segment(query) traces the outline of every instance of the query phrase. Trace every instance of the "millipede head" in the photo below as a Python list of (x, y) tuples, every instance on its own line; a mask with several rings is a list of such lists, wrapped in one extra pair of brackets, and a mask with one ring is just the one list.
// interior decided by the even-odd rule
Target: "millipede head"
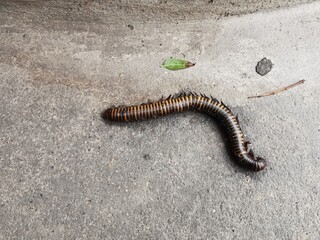
[(267, 165), (266, 160), (263, 158), (258, 156), (256, 159), (256, 169), (254, 170), (259, 171), (264, 170)]

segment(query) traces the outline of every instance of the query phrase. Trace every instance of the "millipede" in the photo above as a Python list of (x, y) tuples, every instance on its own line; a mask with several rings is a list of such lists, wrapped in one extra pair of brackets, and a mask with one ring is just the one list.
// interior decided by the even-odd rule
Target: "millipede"
[(229, 107), (228, 107), (221, 101), (219, 101), (215, 98), (205, 96), (207, 95), (192, 93), (180, 93), (182, 94), (172, 96), (171, 94), (167, 99), (162, 97), (159, 101), (144, 103), (140, 105), (135, 105), (109, 108), (102, 113), (102, 118), (108, 121), (127, 122), (151, 119), (177, 112), (194, 111), (205, 113), (212, 117), (223, 127), (227, 134), (227, 138), (230, 145), (230, 149), (234, 157), (235, 162), (241, 166), (250, 170), (257, 171), (263, 170), (266, 166), (266, 160), (260, 157), (255, 157), (251, 147), (251, 143), (247, 141), (239, 123), (238, 117), (233, 114)]

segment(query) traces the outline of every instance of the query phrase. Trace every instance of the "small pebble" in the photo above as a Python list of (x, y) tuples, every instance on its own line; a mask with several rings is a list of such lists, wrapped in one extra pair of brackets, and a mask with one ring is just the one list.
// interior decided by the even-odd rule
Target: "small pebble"
[(272, 61), (266, 58), (263, 58), (263, 59), (259, 61), (256, 67), (256, 72), (262, 76), (266, 75), (269, 71), (270, 72), (273, 66), (273, 63), (271, 62)]

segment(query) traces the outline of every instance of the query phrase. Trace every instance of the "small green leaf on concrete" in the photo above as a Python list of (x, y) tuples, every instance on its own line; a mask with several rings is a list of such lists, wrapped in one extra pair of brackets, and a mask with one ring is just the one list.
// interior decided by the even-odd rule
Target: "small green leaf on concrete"
[(178, 70), (188, 68), (194, 66), (195, 64), (183, 59), (179, 59), (172, 58), (165, 60), (162, 65), (162, 67), (163, 67), (170, 70)]

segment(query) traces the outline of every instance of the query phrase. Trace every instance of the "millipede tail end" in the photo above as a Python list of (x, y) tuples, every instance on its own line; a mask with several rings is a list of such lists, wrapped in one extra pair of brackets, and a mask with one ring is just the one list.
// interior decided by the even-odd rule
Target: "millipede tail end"
[(105, 121), (109, 121), (112, 120), (112, 114), (111, 116), (112, 110), (111, 108), (110, 108), (102, 112), (101, 113), (101, 118), (105, 120)]

